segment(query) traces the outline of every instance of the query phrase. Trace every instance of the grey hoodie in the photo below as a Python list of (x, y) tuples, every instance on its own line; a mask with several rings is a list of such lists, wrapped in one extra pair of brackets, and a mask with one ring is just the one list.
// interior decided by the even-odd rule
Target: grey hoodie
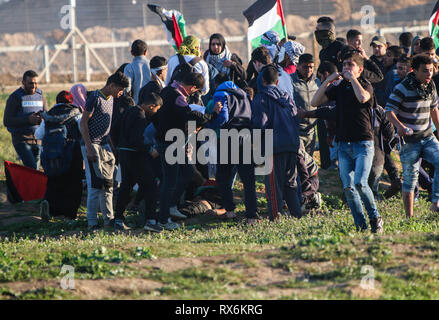
[[(306, 111), (312, 111), (317, 108), (311, 106), (310, 102), (315, 93), (318, 89), (320, 85), (320, 81), (313, 75), (309, 81), (304, 80), (300, 78), (297, 71), (290, 76), (293, 82), (294, 94), (294, 100), (297, 108)], [(300, 136), (306, 136), (314, 134), (315, 126), (317, 119), (312, 119), (302, 119), (300, 122)]]

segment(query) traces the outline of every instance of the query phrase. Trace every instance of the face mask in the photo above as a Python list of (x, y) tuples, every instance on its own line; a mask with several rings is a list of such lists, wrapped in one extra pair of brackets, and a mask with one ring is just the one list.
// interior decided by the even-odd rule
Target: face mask
[(328, 47), (331, 43), (335, 41), (335, 35), (332, 31), (328, 30), (316, 30), (315, 33), (316, 41), (324, 48)]

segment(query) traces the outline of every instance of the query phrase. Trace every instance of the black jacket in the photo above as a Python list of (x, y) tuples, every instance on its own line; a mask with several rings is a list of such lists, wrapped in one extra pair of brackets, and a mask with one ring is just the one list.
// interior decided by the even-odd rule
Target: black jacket
[(142, 87), (139, 93), (139, 103), (140, 105), (143, 100), (144, 102), (144, 97), (151, 93), (155, 93), (159, 95), (160, 95), (161, 90), (163, 89), (158, 81), (152, 78), (152, 80), (147, 83), (144, 87)]
[(338, 56), (344, 45), (342, 42), (336, 40), (330, 45), (326, 48), (321, 50), (319, 54), (319, 58), (321, 62), (325, 61), (329, 61), (336, 65), (339, 71), (341, 71), (342, 67), (339, 61), (339, 57)]
[(186, 133), (186, 125), (188, 121), (195, 121), (198, 128), (199, 127), (204, 126), (209, 121), (217, 117), (217, 113), (209, 114), (205, 113), (204, 115), (201, 113), (196, 111), (192, 111), (189, 105), (181, 106), (176, 103), (177, 99), (182, 96), (178, 90), (171, 85), (169, 85), (162, 90), (161, 95), (163, 101), (163, 105), (157, 114), (158, 116), (158, 120), (156, 128), (156, 140), (159, 142), (165, 142), (165, 136), (168, 130), (175, 129), (179, 129)]
[(125, 148), (132, 149), (140, 153), (146, 153), (148, 150), (144, 143), (144, 136), (143, 136), (145, 129), (149, 124), (150, 122), (157, 123), (157, 114), (152, 117), (148, 117), (144, 111), (138, 106), (134, 106), (125, 110), (121, 117), (120, 124), (119, 149), (123, 149)]

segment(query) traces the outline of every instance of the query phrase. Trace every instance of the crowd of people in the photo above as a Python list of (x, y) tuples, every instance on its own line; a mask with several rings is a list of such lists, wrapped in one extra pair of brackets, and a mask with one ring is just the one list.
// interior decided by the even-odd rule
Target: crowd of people
[[(38, 76), (33, 70), (24, 73), (21, 87), (8, 97), (3, 122), (11, 134), (13, 146), (24, 165), (38, 170), (41, 165), (48, 178), (46, 194), (40, 208), (41, 217), (46, 221), (55, 216), (76, 219), (82, 196), (84, 171), (87, 190), (87, 221), (90, 230), (100, 229), (98, 211), (102, 212), (105, 227), (126, 231), (125, 215), (133, 190), (138, 185), (133, 207), (139, 210), (137, 225), (152, 233), (181, 228), (180, 221), (197, 214), (209, 214), (228, 219), (236, 218), (233, 187), (237, 174), (243, 184), (246, 224), (258, 223), (255, 161), (245, 161), (247, 149), (253, 150), (255, 142), (242, 136), (225, 150), (219, 147), (223, 139), (220, 130), (252, 131), (259, 128), (264, 136), (271, 136), (272, 153), (265, 152), (272, 169), (264, 175), (269, 220), (277, 220), (281, 214), (297, 218), (323, 205), (319, 188), (319, 168), (313, 157), (316, 150), (320, 152), (320, 166), (326, 170), (339, 170), (345, 200), (352, 214), (356, 230), (382, 233), (383, 221), (375, 202), (402, 193), (406, 216), (411, 218), (420, 187), (428, 191), (432, 211), (439, 212), (439, 143), (437, 139), (439, 63), (433, 38), (414, 36), (407, 32), (401, 34), (397, 45), (388, 43), (383, 36), (374, 36), (370, 44), (372, 55), (367, 55), (361, 32), (353, 29), (348, 31), (345, 38), (337, 38), (334, 22), (330, 17), (319, 17), (314, 35), (321, 48), (317, 69), (316, 60), (294, 36), (282, 39), (272, 30), (262, 36), (261, 46), (253, 50), (246, 69), (237, 53), (231, 53), (222, 34), (211, 35), (208, 48), (203, 54), (198, 37), (186, 36), (176, 54), (168, 58), (159, 56), (147, 60), (148, 46), (143, 40), (135, 40), (131, 46), (132, 62), (123, 65), (107, 79), (105, 87), (89, 92), (81, 83), (59, 93), (54, 106), (49, 108), (42, 92), (38, 87)], [(196, 151), (188, 141), (203, 128), (215, 130), (217, 141), (210, 141), (209, 159), (223, 159), (227, 161), (194, 161)], [(168, 136), (175, 128), (184, 132), (183, 161), (170, 161), (170, 150), (175, 141)], [(392, 185), (383, 193), (379, 192), (379, 182), (385, 168)], [(391, 154), (394, 149), (398, 149), (403, 169), (402, 180)], [(231, 160), (231, 153), (238, 154), (237, 159)], [(195, 123), (195, 130), (190, 129), (189, 122)], [(369, 219), (368, 225), (363, 204)]]

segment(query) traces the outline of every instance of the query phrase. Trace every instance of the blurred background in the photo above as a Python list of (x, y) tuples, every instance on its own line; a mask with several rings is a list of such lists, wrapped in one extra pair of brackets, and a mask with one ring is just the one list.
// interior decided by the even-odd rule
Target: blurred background
[[(207, 48), (209, 35), (218, 32), (225, 36), (229, 48), (240, 56), (246, 64), (248, 56), (247, 35), (247, 22), (241, 13), (255, 1), (253, 0), (94, 0), (76, 0), (76, 24), (109, 71), (113, 73), (122, 63), (131, 61), (130, 48), (131, 42), (137, 39), (145, 39), (149, 46), (148, 59), (158, 54), (168, 57), (174, 54), (174, 50), (166, 41), (166, 36), (160, 18), (146, 7), (147, 3), (159, 5), (165, 8), (178, 10), (184, 15), (187, 33), (195, 35), (204, 40), (202, 50)], [(317, 18), (323, 15), (327, 15), (335, 19), (338, 37), (345, 37), (347, 29), (355, 28), (363, 32), (365, 50), (370, 54), (369, 42), (374, 35), (382, 33), (391, 44), (398, 44), (399, 32), (410, 31), (415, 35), (428, 35), (428, 21), (436, 1), (414, 0), (395, 0), (391, 1), (375, 0), (282, 0), (289, 34), (297, 36), (297, 40), (305, 45), (307, 52), (315, 54), (321, 49), (315, 43), (313, 35)], [(70, 0), (0, 0), (0, 92), (20, 83), (24, 70), (33, 69), (39, 73), (44, 69), (55, 52), (70, 30), (62, 28), (61, 21), (66, 14), (62, 7), (70, 4)], [(102, 81), (107, 76), (97, 59), (88, 50), (79, 36), (76, 36), (77, 81), (85, 82)], [(72, 64), (72, 41), (68, 41), (40, 82), (60, 83), (73, 81)], [(362, 11), (371, 5), (375, 13), (375, 23), (373, 27), (361, 28)]]

